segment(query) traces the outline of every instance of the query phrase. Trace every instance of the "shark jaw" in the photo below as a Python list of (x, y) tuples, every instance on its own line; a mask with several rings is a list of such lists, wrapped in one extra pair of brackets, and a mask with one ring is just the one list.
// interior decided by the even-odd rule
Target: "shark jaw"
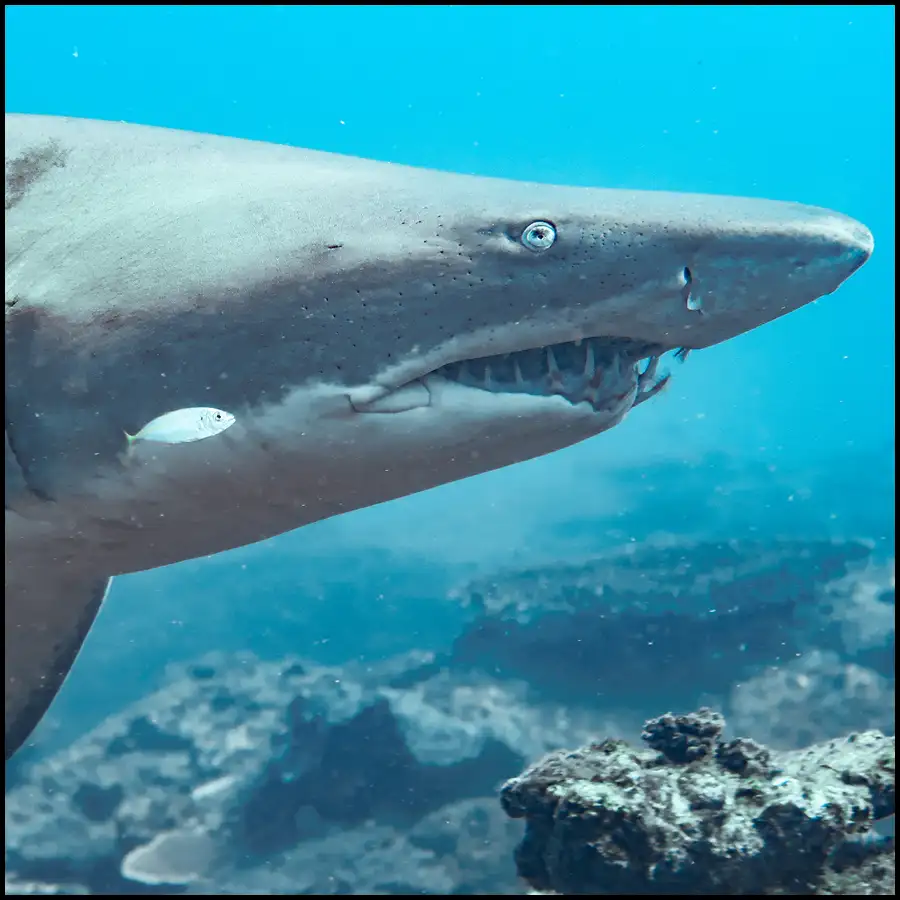
[[(581, 411), (590, 410), (597, 415), (597, 423), (618, 423), (629, 410), (659, 393), (668, 383), (669, 375), (658, 376), (660, 357), (670, 349), (661, 345), (624, 338), (601, 338), (597, 337), (551, 344), (534, 348), (456, 361), (442, 365), (424, 376), (405, 383), (370, 400), (350, 400), (353, 409), (360, 413), (398, 413), (433, 405), (435, 397), (442, 397), (449, 391), (471, 391), (505, 395), (524, 395), (538, 402), (546, 398), (560, 398)], [(680, 351), (682, 359), (687, 351)]]

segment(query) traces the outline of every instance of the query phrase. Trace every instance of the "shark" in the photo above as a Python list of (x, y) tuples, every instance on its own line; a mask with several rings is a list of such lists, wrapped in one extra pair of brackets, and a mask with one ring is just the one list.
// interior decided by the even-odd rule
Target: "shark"
[[(874, 238), (864, 225), (829, 209), (753, 198), (547, 185), (429, 170), (280, 145), (131, 124), (27, 114), (6, 114), (5, 444), (6, 477), (5, 748), (8, 759), (27, 739), (65, 680), (114, 577), (261, 541), (312, 522), (553, 452), (611, 429), (665, 386), (659, 359), (724, 342), (833, 292), (871, 256)], [(210, 406), (227, 411), (236, 421), (223, 433), (191, 444), (149, 444), (124, 457), (125, 435), (174, 410)]]

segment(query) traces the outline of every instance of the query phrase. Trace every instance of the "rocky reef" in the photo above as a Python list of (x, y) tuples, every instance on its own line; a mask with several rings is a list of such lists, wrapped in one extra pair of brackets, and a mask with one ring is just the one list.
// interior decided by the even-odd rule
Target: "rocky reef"
[[(721, 667), (722, 657), (727, 657), (731, 674), (738, 676), (762, 663), (790, 657), (810, 645), (809, 632), (814, 631), (815, 646), (821, 646), (822, 607), (843, 608), (860, 569), (866, 565), (872, 548), (863, 541), (692, 541), (663, 537), (656, 541), (628, 545), (578, 560), (496, 572), (461, 584), (453, 593), (472, 614), (470, 625), (454, 644), (454, 660), (483, 666), (488, 659), (502, 670), (567, 691), (593, 689), (597, 680), (613, 669), (634, 693), (655, 680), (654, 666), (668, 666), (670, 678), (693, 687)], [(824, 597), (828, 586), (846, 580), (845, 589)], [(841, 642), (842, 632), (827, 635), (830, 645)], [(883, 607), (891, 616), (893, 596)], [(558, 665), (562, 655), (568, 660), (565, 667)]]
[(776, 752), (746, 738), (723, 740), (724, 718), (708, 709), (681, 716), (665, 715), (647, 722), (642, 737), (646, 746), (638, 749), (617, 738), (591, 743), (574, 751), (554, 751), (501, 788), (501, 803), (509, 816), (526, 820), (526, 834), (516, 851), (517, 870), (535, 889), (567, 894), (893, 894), (894, 879), (893, 839), (872, 837), (873, 822), (894, 815), (894, 740), (872, 730), (794, 751)]
[(573, 701), (643, 710), (646, 716), (659, 707), (659, 673), (664, 673), (667, 705), (691, 708), (703, 701), (723, 709), (733, 725), (785, 750), (856, 729), (893, 727), (894, 562), (873, 562), (871, 542), (860, 540), (687, 540), (670, 536), (628, 545), (578, 560), (498, 571), (463, 582), (453, 592), (454, 599), (470, 612), (469, 624), (454, 642), (450, 660), (455, 667), (470, 666), (526, 681), (543, 694)]
[[(463, 584), (447, 602), (468, 616), (440, 654), (413, 650), (370, 665), (354, 659), (336, 666), (294, 656), (265, 660), (248, 653), (214, 655), (171, 667), (168, 683), (53, 755), (18, 755), (7, 769), (6, 826), (7, 893), (172, 894), (521, 893), (528, 888), (574, 892), (603, 880), (603, 891), (678, 891), (690, 875), (692, 891), (881, 892), (888, 876), (882, 847), (865, 830), (886, 807), (882, 789), (860, 762), (888, 746), (871, 732), (893, 728), (893, 566), (863, 541), (748, 540), (719, 542), (668, 538), (568, 561), (489, 574)], [(717, 716), (663, 717), (646, 725), (646, 748), (634, 750), (620, 741), (658, 708), (723, 708), (733, 734), (750, 734), (770, 748), (727, 738)], [(814, 842), (774, 889), (766, 884), (765, 853), (792, 855), (791, 834)], [(557, 752), (516, 779), (528, 762), (563, 746), (579, 746), (573, 754)]]
[(511, 853), (519, 830), (503, 816), (495, 800), (496, 785), (531, 759), (576, 734), (586, 740), (602, 719), (533, 700), (522, 683), (500, 682), (485, 675), (460, 677), (435, 668), (431, 656), (414, 653), (374, 666), (323, 667), (297, 658), (265, 663), (250, 656), (210, 658), (173, 670), (170, 685), (108, 721), (65, 751), (34, 765), (6, 799), (6, 863), (18, 884), (61, 883), (96, 893), (188, 890), (211, 893), (422, 892), (428, 884), (435, 891), (518, 891)]

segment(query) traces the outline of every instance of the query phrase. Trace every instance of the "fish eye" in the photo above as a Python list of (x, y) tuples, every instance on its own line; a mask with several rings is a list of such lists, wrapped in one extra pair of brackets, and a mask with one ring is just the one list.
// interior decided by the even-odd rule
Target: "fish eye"
[(556, 242), (557, 232), (553, 224), (545, 221), (536, 221), (527, 226), (523, 231), (521, 239), (523, 244), (531, 250), (539, 251), (546, 250)]

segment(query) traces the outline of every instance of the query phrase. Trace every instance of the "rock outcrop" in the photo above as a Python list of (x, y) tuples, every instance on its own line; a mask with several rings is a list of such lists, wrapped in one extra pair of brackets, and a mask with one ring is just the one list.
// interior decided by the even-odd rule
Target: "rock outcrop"
[(637, 749), (618, 739), (595, 742), (574, 751), (555, 751), (503, 786), (500, 801), (509, 816), (526, 820), (526, 834), (515, 854), (520, 875), (536, 889), (567, 894), (648, 894), (893, 893), (893, 841), (872, 835), (873, 822), (894, 814), (894, 741), (874, 730), (788, 752), (774, 752), (748, 739), (723, 740), (724, 719), (707, 708), (685, 716), (666, 715), (647, 722), (642, 736), (647, 746)]

